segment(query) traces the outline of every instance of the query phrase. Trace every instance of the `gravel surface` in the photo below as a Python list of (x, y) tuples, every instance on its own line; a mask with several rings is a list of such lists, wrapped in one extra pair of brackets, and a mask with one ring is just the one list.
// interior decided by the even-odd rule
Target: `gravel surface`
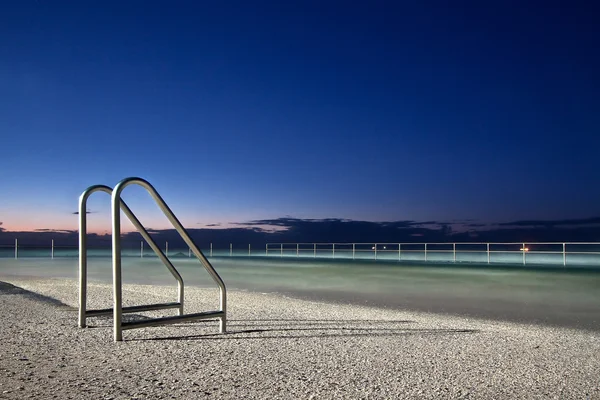
[[(216, 320), (124, 331), (124, 342), (113, 343), (111, 318), (90, 318), (86, 329), (77, 328), (77, 283), (69, 280), (3, 278), (8, 283), (0, 284), (0, 344), (0, 398), (7, 399), (161, 399), (184, 398), (279, 399), (327, 399), (331, 398), (370, 399), (421, 398), (534, 399), (600, 399), (600, 333), (493, 321), (292, 299), (279, 294), (232, 291), (228, 293), (228, 333), (220, 336)], [(175, 301), (177, 291), (172, 287), (128, 285), (123, 288), (124, 303), (129, 304)], [(186, 313), (217, 309), (218, 299), (216, 290), (186, 287)], [(91, 283), (88, 290), (90, 308), (110, 307), (111, 289), (109, 285)], [(172, 309), (143, 315), (173, 315)], [(128, 318), (145, 318), (141, 314)]]

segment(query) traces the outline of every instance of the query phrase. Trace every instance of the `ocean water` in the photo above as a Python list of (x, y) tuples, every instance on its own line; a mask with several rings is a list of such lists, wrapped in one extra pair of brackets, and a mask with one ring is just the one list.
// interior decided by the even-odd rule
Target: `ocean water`
[[(339, 259), (307, 259), (287, 257), (214, 256), (209, 259), (229, 289), (271, 292), (333, 303), (339, 302), (378, 307), (405, 309), (497, 319), (539, 323), (596, 330), (600, 330), (600, 274), (597, 270), (503, 266), (480, 264), (422, 264)], [(0, 259), (0, 278), (14, 276), (27, 277), (78, 278), (78, 259), (73, 256), (61, 258), (36, 257), (15, 259), (8, 258)], [(156, 257), (139, 258), (139, 254), (123, 258), (123, 283), (176, 285), (175, 281)], [(182, 275), (186, 285), (216, 288), (208, 274), (197, 260), (183, 253), (170, 259)], [(89, 254), (88, 267), (89, 280), (110, 283), (112, 279), (111, 258), (104, 255)]]

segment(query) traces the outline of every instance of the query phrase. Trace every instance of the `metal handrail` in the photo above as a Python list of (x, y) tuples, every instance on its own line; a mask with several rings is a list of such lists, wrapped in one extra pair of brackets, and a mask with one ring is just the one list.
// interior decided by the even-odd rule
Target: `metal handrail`
[[(220, 321), (220, 332), (224, 333), (226, 329), (226, 288), (223, 281), (203, 254), (190, 237), (188, 233), (156, 190), (149, 182), (141, 178), (133, 177), (121, 180), (115, 187), (112, 193), (112, 228), (113, 250), (113, 275), (114, 305), (113, 309), (114, 341), (122, 341), (122, 312), (121, 247), (120, 222), (120, 212), (122, 203), (121, 192), (129, 185), (138, 185), (144, 188), (150, 194), (161, 210), (205, 268), (219, 287), (220, 295), (220, 311), (213, 313), (202, 313), (195, 315), (194, 319), (218, 317)], [(153, 323), (149, 321), (143, 321), (145, 326), (158, 325), (164, 323), (176, 322), (179, 318), (171, 317), (158, 320)], [(129, 322), (125, 329), (135, 328), (140, 326)]]
[[(86, 316), (99, 314), (93, 311), (87, 312), (87, 201), (90, 195), (96, 192), (104, 192), (111, 196), (114, 190), (105, 185), (95, 185), (86, 189), (80, 197), (79, 202), (79, 275), (80, 279), (79, 304), (79, 327), (86, 327)], [(125, 214), (158, 256), (178, 283), (178, 295), (179, 313), (183, 315), (184, 285), (182, 277), (162, 251), (125, 202), (121, 200), (120, 208)]]
[[(81, 195), (79, 201), (79, 272), (80, 276), (79, 307), (79, 327), (85, 327), (87, 316), (109, 315), (113, 314), (113, 329), (115, 341), (122, 341), (122, 329), (131, 329), (199, 319), (219, 318), (220, 324), (220, 332), (224, 333), (226, 329), (226, 288), (223, 281), (203, 254), (190, 237), (185, 229), (152, 185), (144, 179), (132, 177), (124, 179), (116, 185), (114, 189), (104, 185), (95, 185), (88, 188)], [(184, 300), (184, 283), (180, 274), (130, 209), (121, 198), (121, 193), (125, 187), (134, 184), (141, 186), (148, 192), (171, 223), (219, 287), (220, 293), (220, 310), (191, 314), (183, 314)], [(178, 302), (122, 307), (122, 280), (120, 214), (122, 210), (178, 282)], [(112, 216), (112, 228), (113, 290), (113, 301), (114, 305), (112, 309), (87, 310), (87, 201), (90, 195), (99, 191), (111, 194)], [(178, 308), (179, 316), (166, 317), (122, 323), (122, 313), (165, 309)]]

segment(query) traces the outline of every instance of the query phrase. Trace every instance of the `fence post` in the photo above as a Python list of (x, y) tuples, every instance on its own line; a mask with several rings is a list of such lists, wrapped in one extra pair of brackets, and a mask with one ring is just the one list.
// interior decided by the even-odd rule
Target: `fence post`
[(230, 258), (232, 255), (232, 243), (230, 243)]
[(145, 242), (141, 241), (140, 244), (140, 258), (143, 258), (144, 245), (142, 244)]
[(265, 246), (265, 256), (268, 256), (268, 243), (266, 243)]
[(566, 266), (566, 243), (563, 243), (563, 265)]
[(54, 241), (52, 238), (51, 245), (51, 259), (54, 259)]
[(523, 265), (526, 265), (526, 250), (525, 243), (522, 244), (523, 260)]
[(332, 246), (332, 258), (335, 259), (335, 243), (333, 243)]
[(211, 241), (210, 246), (210, 255), (212, 258), (213, 254), (213, 245)]
[(19, 258), (18, 257), (18, 239), (15, 239), (15, 259)]
[(352, 246), (352, 258), (354, 261), (355, 257), (355, 243), (353, 243)]
[(424, 261), (427, 261), (427, 243), (425, 243), (424, 246)]
[(488, 243), (486, 243), (487, 247), (487, 262), (489, 265), (490, 261), (490, 244)]
[(374, 259), (377, 260), (377, 244), (374, 244)]
[(314, 243), (314, 258), (316, 258), (316, 243)]
[(398, 247), (398, 261), (401, 261), (401, 245), (399, 242)]
[(453, 262), (456, 263), (456, 243), (453, 243)]
[(188, 258), (191, 258), (191, 248), (188, 248)]

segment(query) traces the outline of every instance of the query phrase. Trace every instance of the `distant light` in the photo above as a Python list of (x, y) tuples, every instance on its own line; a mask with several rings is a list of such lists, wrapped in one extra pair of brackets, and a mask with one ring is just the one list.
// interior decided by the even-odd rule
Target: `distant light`
[(386, 247), (386, 246), (384, 246), (383, 248), (385, 251)]
[(520, 248), (520, 251), (525, 251), (525, 252), (529, 251), (529, 248), (525, 247), (526, 248)]
[(373, 246), (372, 248), (374, 251), (375, 247), (375, 246)]

